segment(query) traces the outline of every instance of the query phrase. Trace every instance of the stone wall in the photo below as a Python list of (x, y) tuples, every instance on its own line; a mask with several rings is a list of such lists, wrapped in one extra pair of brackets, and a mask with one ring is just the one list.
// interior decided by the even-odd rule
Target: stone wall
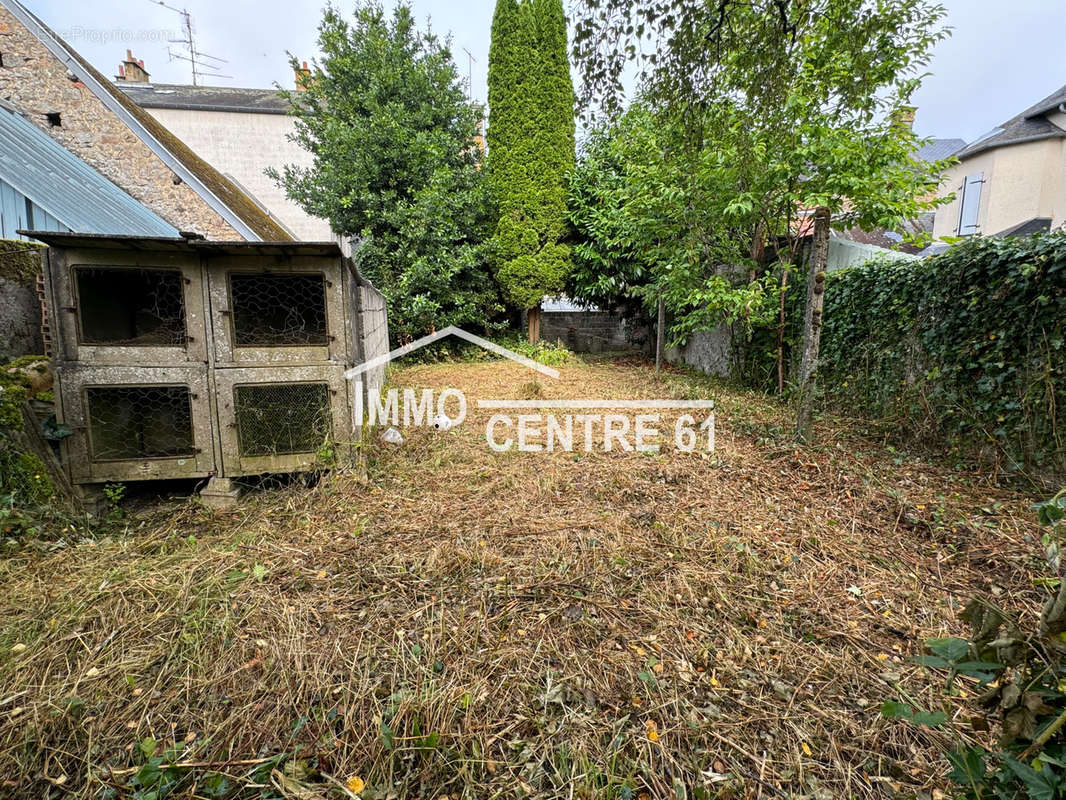
[(632, 345), (627, 338), (623, 320), (613, 313), (604, 311), (541, 311), (541, 339), (550, 342), (560, 341), (572, 352), (594, 353), (629, 349)]
[(37, 277), (41, 269), (41, 248), (29, 242), (17, 240), (0, 240), (0, 359), (44, 353), (41, 303), (36, 289)]
[(287, 164), (310, 168), (314, 158), (297, 144), (288, 140), (287, 136), (295, 131), (295, 118), (284, 114), (223, 112), (217, 111), (151, 108), (146, 110), (215, 168), (238, 183), (253, 196), (298, 239), (306, 241), (330, 241), (334, 238), (328, 221), (309, 215), (287, 197), (284, 190), (265, 174), (266, 167), (273, 167), (280, 173)]
[(44, 350), (41, 327), (41, 305), (36, 289), (35, 281), (29, 283), (0, 277), (0, 359), (12, 359), (25, 355), (42, 354)]
[(682, 363), (696, 368), (709, 375), (723, 377), (728, 377), (732, 371), (732, 331), (729, 325), (721, 325), (717, 329), (709, 331), (697, 331), (690, 335), (684, 347), (667, 347), (666, 358), (670, 363)]
[(117, 117), (80, 80), (74, 80), (64, 65), (4, 7), (0, 4), (0, 50), (4, 64), (0, 71), (0, 96), (15, 107), (47, 134), (178, 229), (196, 231), (210, 238), (234, 240), (243, 238), (191, 188), (183, 182)]

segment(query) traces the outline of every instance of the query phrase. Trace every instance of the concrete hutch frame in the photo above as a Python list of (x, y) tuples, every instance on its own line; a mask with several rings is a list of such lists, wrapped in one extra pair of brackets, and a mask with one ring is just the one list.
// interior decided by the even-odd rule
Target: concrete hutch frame
[[(210, 478), (201, 496), (217, 506), (232, 503), (237, 493), (230, 479), (240, 476), (305, 470), (316, 466), (323, 444), (342, 460), (350, 458), (363, 421), (353, 417), (356, 401), (344, 370), (388, 352), (384, 299), (333, 243), (269, 242), (217, 242), (194, 238), (148, 238), (48, 232), (26, 232), (50, 246), (44, 258), (48, 322), (56, 333), (55, 371), (57, 419), (74, 431), (61, 445), (63, 460), (73, 483), (86, 489), (110, 481), (180, 478)], [(377, 392), (384, 380), (384, 366), (362, 376), (364, 393)]]

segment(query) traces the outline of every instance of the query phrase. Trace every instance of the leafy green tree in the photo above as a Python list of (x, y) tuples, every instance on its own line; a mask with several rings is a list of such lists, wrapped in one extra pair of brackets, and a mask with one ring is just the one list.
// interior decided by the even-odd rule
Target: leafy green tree
[(754, 219), (749, 211), (733, 203), (738, 179), (735, 159), (728, 158), (721, 148), (704, 150), (695, 160), (680, 148), (679, 128), (673, 121), (638, 104), (610, 125), (594, 130), (582, 149), (580, 161), (571, 178), (570, 210), (577, 237), (574, 248), (575, 266), (568, 285), (570, 296), (605, 307), (620, 308), (624, 315), (650, 317), (662, 298), (671, 316), (670, 341), (681, 345), (693, 331), (740, 320), (749, 326), (768, 323), (774, 288), (764, 275), (751, 280), (750, 237)]
[(293, 139), (314, 156), (311, 167), (288, 166), (273, 176), (292, 198), (311, 214), (328, 219), (335, 231), (354, 238), (354, 256), (361, 270), (382, 290), (387, 299), (391, 334), (400, 341), (449, 324), (481, 326), (504, 311), (485, 247), (494, 217), (482, 163), (483, 151), (476, 141), (483, 111), (468, 102), (447, 42), (417, 28), (409, 6), (400, 3), (389, 16), (377, 2), (359, 3), (350, 24), (333, 8), (327, 8), (318, 30), (322, 60), (302, 79), (301, 91), (285, 93), (297, 122)]
[(569, 71), (566, 25), (561, 0), (498, 0), (493, 20), (488, 79), (489, 121), (488, 138), (490, 174), (499, 214), (493, 242), (497, 277), (510, 303), (530, 311), (530, 339), (535, 342), (539, 332), (539, 306), (544, 295), (561, 291), (571, 267), (567, 214), (567, 175), (573, 167), (575, 142), (574, 93)]
[[(627, 62), (636, 62), (643, 81), (642, 97), (654, 115), (656, 136), (671, 136), (658, 150), (660, 167), (647, 170), (680, 176), (671, 200), (677, 214), (693, 213), (710, 221), (700, 227), (698, 257), (669, 265), (661, 290), (670, 305), (671, 288), (682, 287), (681, 298), (720, 286), (720, 310), (734, 308), (767, 270), (767, 264), (750, 263), (746, 281), (734, 274), (730, 287), (721, 287), (721, 259), (735, 259), (738, 265), (759, 252), (761, 238), (772, 244), (777, 256), (780, 297), (815, 208), (824, 208), (836, 225), (895, 229), (937, 203), (935, 190), (945, 162), (927, 164), (914, 156), (921, 142), (903, 119), (934, 44), (945, 36), (942, 7), (922, 0), (715, 0), (589, 0), (579, 9), (574, 47), (591, 110), (620, 106), (618, 75)], [(779, 311), (778, 370), (782, 388), (784, 371), (781, 340), (784, 323)], [(702, 327), (721, 317), (712, 306), (703, 322), (687, 314)], [(663, 45), (647, 55), (642, 48), (650, 37)], [(806, 363), (801, 373), (813, 381), (817, 363)]]

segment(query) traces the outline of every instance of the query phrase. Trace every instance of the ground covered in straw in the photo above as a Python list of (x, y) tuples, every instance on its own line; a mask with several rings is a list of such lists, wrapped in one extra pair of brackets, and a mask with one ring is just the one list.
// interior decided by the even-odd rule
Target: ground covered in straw
[[(659, 377), (643, 363), (571, 362), (556, 381), (504, 363), (414, 366), (392, 376), (399, 386), (464, 389), (472, 405), (468, 421), (451, 431), (410, 430), (402, 447), (372, 443), (365, 472), (328, 476), (312, 489), (300, 485), (251, 492), (236, 512), (214, 516), (194, 502), (172, 501), (133, 511), (104, 536), (22, 548), (0, 559), (0, 794), (24, 797), (218, 797), (515, 798), (898, 797), (940, 795), (946, 733), (880, 717), (881, 702), (896, 699), (950, 712), (965, 736), (968, 696), (944, 698), (942, 681), (907, 660), (926, 637), (963, 633), (958, 614), (971, 595), (988, 595), (1025, 618), (1037, 613), (1042, 593), (1032, 585), (1039, 535), (1024, 495), (984, 485), (979, 477), (903, 454), (841, 422), (823, 421), (816, 444), (798, 450), (788, 441), (788, 409), (766, 399), (674, 373)], [(494, 453), (486, 446), (477, 398), (716, 398), (717, 452), (605, 453)]]

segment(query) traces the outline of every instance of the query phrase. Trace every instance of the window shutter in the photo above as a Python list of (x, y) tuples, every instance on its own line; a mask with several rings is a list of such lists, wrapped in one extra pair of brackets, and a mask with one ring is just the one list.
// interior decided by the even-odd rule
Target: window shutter
[(963, 187), (959, 223), (957, 233), (961, 236), (973, 235), (979, 232), (978, 220), (982, 191), (984, 182), (983, 171), (967, 176)]

